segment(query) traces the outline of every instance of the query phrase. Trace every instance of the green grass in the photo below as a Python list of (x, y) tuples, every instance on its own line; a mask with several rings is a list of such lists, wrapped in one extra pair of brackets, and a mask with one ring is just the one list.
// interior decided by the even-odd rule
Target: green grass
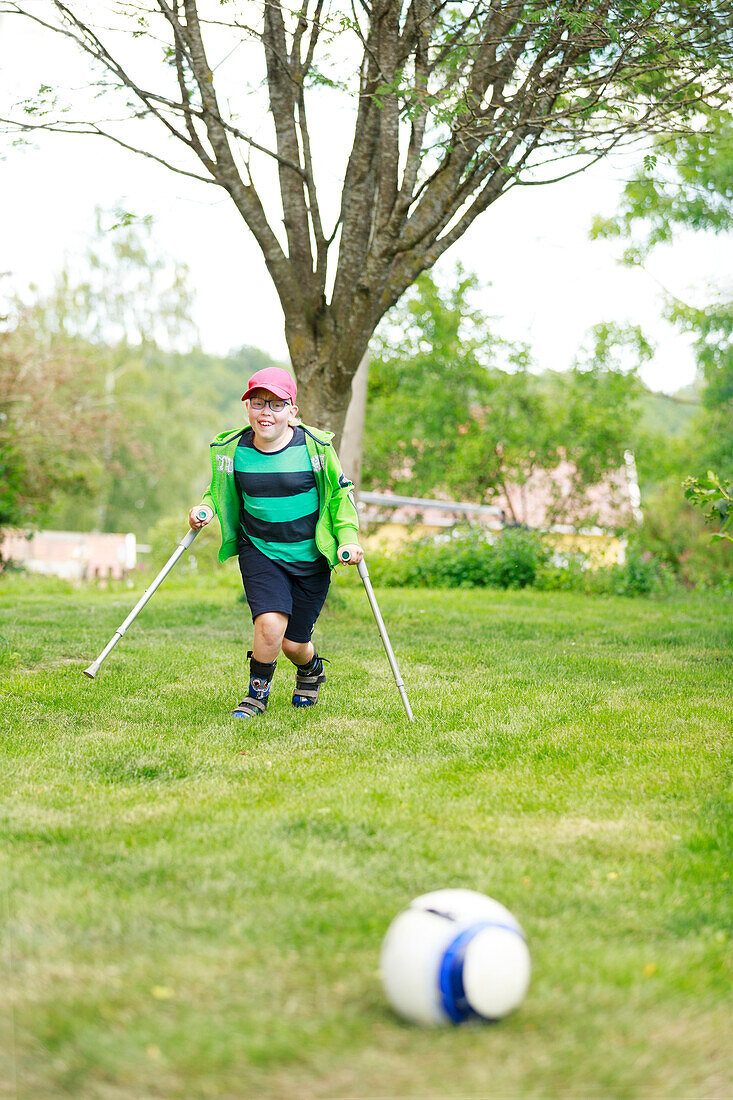
[[(137, 594), (120, 587), (103, 593), (11, 577), (0, 585), (1, 803), (3, 924), (0, 1095), (27, 1097), (161, 1098), (490, 1097), (725, 1097), (733, 1092), (730, 939), (732, 837), (730, 603), (699, 595), (656, 602), (531, 592), (390, 590), (378, 593), (417, 719), (407, 724), (363, 593), (352, 578), (340, 581), (318, 628), (320, 649), (332, 659), (321, 705), (307, 713), (290, 708), (293, 674), (282, 660), (267, 717), (247, 724), (228, 718), (244, 684), (250, 625), (232, 571), (212, 581), (171, 577), (91, 682), (80, 675), (133, 605)], [(527, 931), (533, 960), (532, 985), (520, 1012), (498, 1024), (428, 1032), (398, 1021), (385, 1004), (377, 971), (380, 941), (392, 917), (418, 892), (456, 884), (484, 891), (510, 907)]]

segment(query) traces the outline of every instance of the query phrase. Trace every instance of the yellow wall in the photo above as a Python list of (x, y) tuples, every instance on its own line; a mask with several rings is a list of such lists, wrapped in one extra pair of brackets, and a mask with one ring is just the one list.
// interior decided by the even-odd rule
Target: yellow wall
[(570, 552), (579, 552), (588, 555), (590, 568), (597, 568), (603, 566), (616, 564), (623, 549), (622, 542), (618, 537), (608, 534), (591, 535), (587, 534), (558, 532), (548, 532), (543, 535), (547, 543), (561, 551)]
[(360, 534), (360, 543), (365, 549), (383, 552), (389, 552), (398, 550), (410, 542), (440, 534), (450, 534), (450, 528), (436, 525), (420, 524), (409, 525), (387, 522), (377, 525), (371, 524), (372, 529), (370, 534)]

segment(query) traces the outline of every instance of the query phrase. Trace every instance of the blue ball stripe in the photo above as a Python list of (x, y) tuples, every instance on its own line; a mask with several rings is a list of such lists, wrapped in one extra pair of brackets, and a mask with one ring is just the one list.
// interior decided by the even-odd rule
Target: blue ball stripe
[(481, 921), (464, 928), (449, 944), (445, 950), (441, 962), (439, 974), (439, 984), (442, 1006), (447, 1015), (454, 1023), (458, 1024), (478, 1015), (471, 1007), (466, 997), (463, 978), (463, 971), (466, 949), (476, 935), (487, 928), (497, 928), (512, 932), (524, 940), (522, 932), (510, 925), (494, 921)]

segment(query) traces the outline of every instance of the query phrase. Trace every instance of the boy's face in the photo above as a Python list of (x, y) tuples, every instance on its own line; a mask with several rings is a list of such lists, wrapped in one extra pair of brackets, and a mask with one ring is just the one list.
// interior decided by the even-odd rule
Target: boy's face
[[(297, 414), (297, 406), (285, 402), (275, 394), (265, 389), (258, 389), (253, 391), (246, 403), (249, 421), (256, 438), (271, 445), (285, 439), (290, 427), (290, 419)], [(263, 408), (259, 409), (253, 407), (253, 400), (256, 404), (262, 401), (266, 402)], [(267, 401), (275, 404), (275, 409)], [(276, 407), (282, 405), (281, 410)]]

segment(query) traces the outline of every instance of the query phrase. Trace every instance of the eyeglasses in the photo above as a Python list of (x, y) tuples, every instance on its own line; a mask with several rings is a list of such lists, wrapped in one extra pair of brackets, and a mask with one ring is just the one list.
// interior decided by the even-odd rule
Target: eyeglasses
[(256, 397), (249, 399), (250, 408), (256, 411), (262, 411), (267, 405), (274, 412), (281, 412), (285, 406), (290, 404), (290, 402), (277, 399), (264, 399)]

